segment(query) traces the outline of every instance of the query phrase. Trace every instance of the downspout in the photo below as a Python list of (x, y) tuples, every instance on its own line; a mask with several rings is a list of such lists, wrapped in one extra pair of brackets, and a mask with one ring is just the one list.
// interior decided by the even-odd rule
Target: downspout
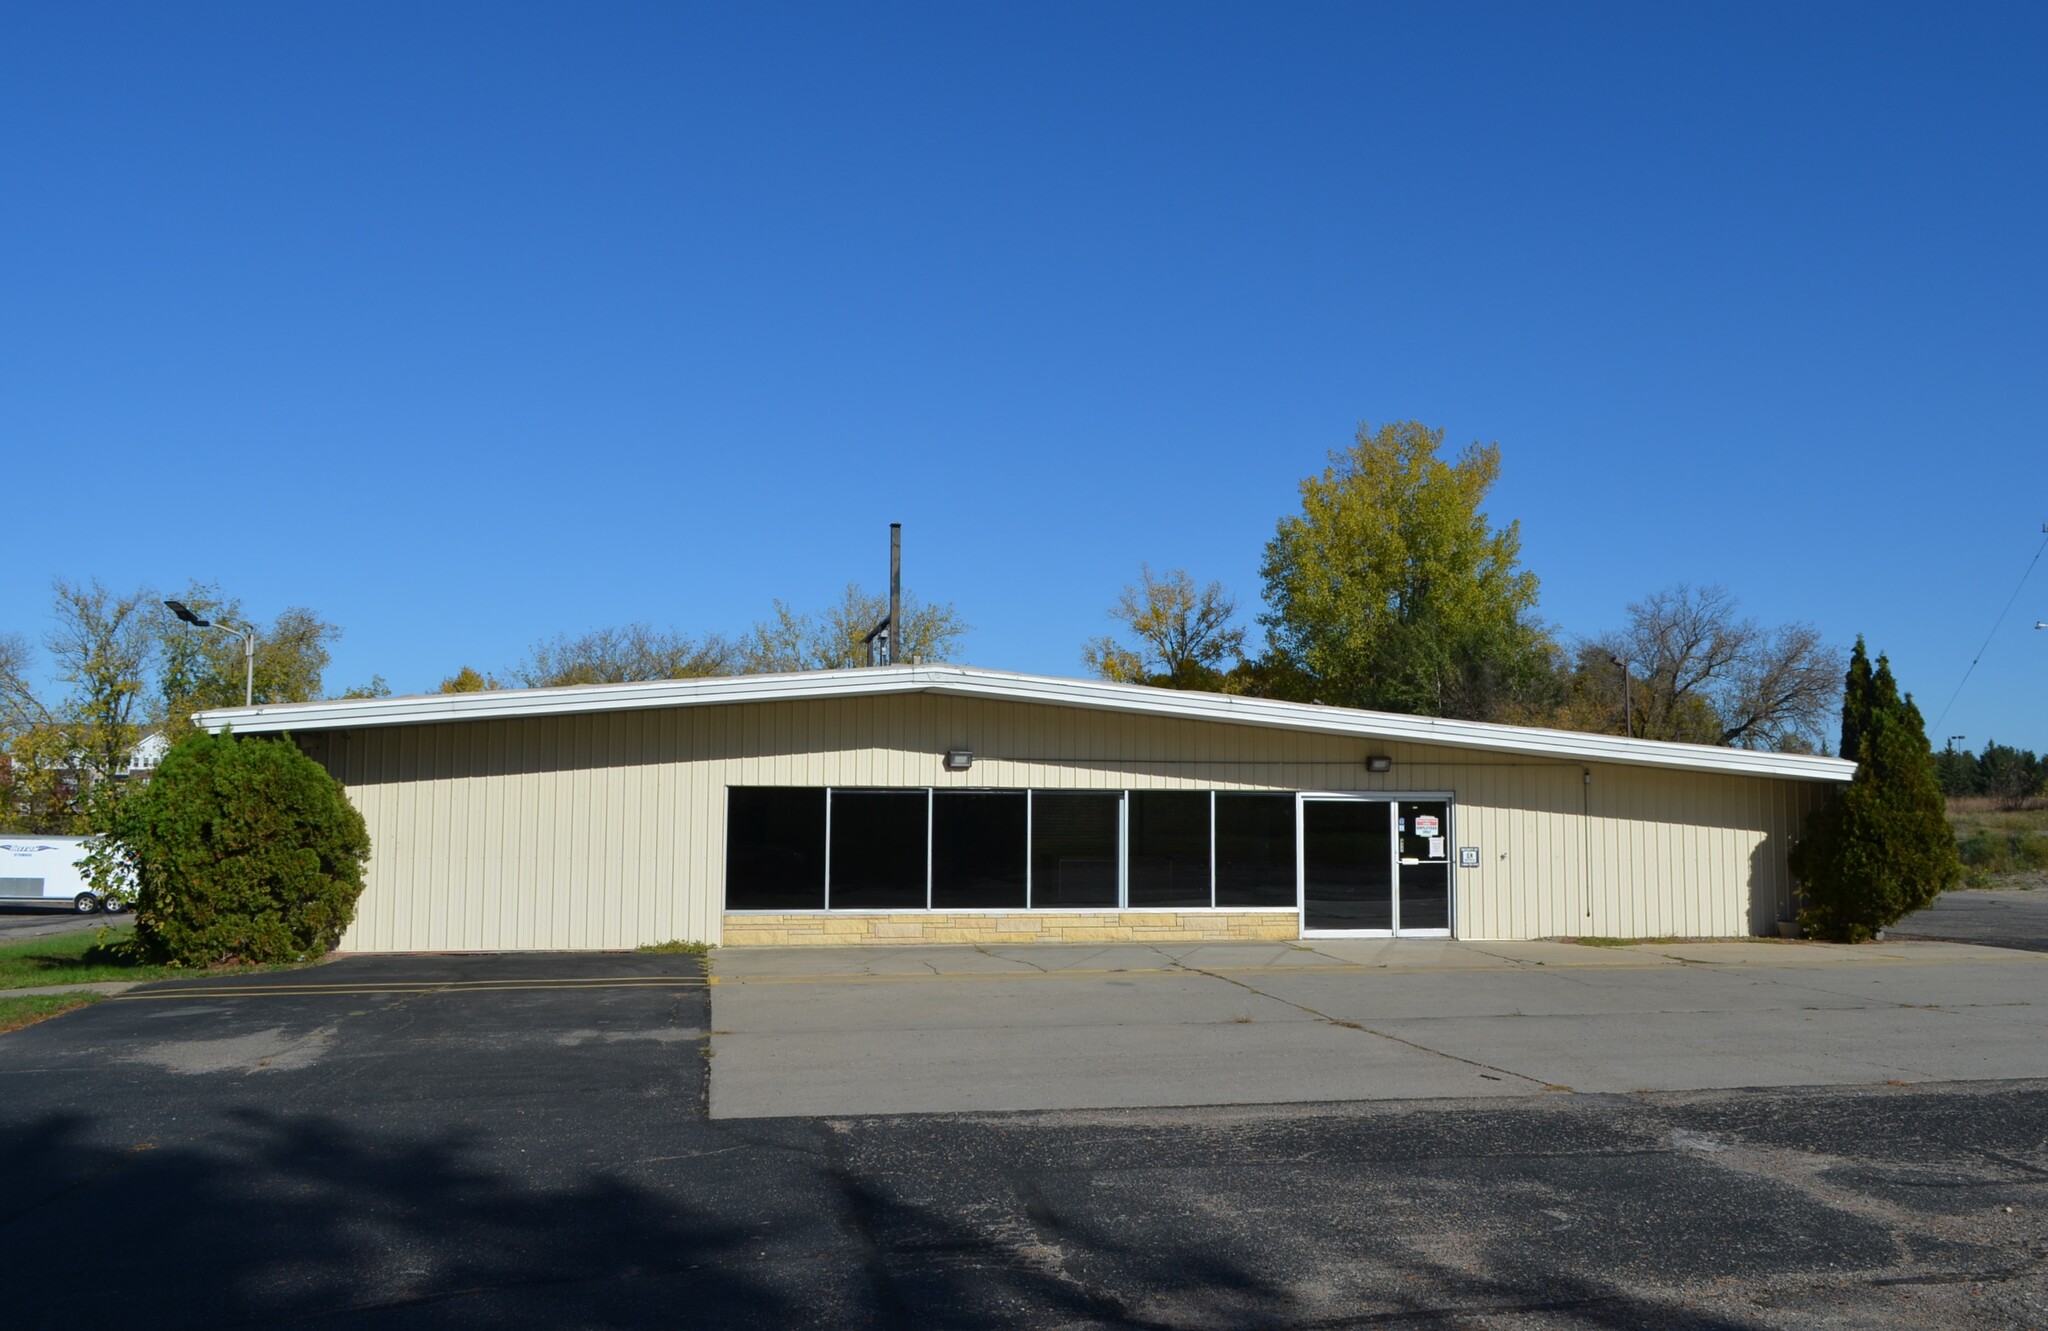
[(1593, 917), (1592, 883), (1590, 851), (1590, 790), (1592, 779), (1589, 767), (1583, 770), (1582, 795), (1582, 872), (1584, 883), (1584, 913), (1587, 920)]

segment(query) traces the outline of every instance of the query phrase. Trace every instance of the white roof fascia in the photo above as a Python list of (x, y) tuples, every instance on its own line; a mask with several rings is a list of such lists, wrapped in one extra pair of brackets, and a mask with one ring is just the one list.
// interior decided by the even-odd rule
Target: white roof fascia
[(193, 720), (209, 732), (230, 728), (241, 734), (328, 730), (727, 704), (812, 700), (915, 692), (1080, 708), (1507, 753), (1555, 761), (1612, 763), (1813, 781), (1846, 782), (1856, 767), (1847, 760), (1389, 713), (1098, 681), (1028, 675), (959, 666), (911, 666), (661, 681), (228, 708), (198, 713)]

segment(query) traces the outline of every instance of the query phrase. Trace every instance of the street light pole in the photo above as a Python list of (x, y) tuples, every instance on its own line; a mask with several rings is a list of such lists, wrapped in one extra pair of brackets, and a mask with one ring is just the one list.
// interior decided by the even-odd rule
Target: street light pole
[(1632, 711), (1632, 691), (1629, 664), (1627, 660), (1610, 655), (1610, 662), (1621, 669), (1624, 689), (1625, 721), (1625, 732), (1629, 737), (1633, 738)]
[(245, 706), (253, 706), (253, 661), (255, 646), (255, 631), (248, 626), (208, 620), (198, 615), (182, 602), (177, 600), (166, 600), (162, 603), (180, 620), (201, 628), (213, 628), (239, 634), (242, 639), (243, 652), (245, 664)]

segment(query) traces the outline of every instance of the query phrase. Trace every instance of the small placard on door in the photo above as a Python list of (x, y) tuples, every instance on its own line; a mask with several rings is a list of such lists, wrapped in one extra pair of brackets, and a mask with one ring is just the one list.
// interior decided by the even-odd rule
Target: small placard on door
[(1479, 848), (1475, 846), (1460, 846), (1458, 854), (1460, 868), (1478, 868), (1480, 863), (1480, 855)]

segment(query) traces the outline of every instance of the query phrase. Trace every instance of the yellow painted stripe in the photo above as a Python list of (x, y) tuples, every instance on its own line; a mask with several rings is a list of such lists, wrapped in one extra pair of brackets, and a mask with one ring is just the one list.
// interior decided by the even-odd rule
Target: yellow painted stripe
[(383, 994), (470, 993), (492, 993), (534, 991), (586, 991), (592, 989), (653, 989), (670, 990), (703, 988), (705, 981), (695, 979), (628, 979), (624, 980), (569, 983), (537, 980), (442, 983), (433, 982), (350, 985), (297, 986), (252, 985), (210, 988), (192, 987), (124, 993), (113, 997), (125, 1001), (196, 998), (227, 998), (251, 996), (359, 996)]

